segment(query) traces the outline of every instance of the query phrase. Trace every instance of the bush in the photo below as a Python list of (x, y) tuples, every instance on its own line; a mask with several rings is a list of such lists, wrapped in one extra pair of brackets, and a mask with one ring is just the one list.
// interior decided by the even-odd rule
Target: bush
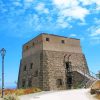
[(19, 99), (15, 94), (12, 94), (4, 96), (3, 100), (19, 100)]

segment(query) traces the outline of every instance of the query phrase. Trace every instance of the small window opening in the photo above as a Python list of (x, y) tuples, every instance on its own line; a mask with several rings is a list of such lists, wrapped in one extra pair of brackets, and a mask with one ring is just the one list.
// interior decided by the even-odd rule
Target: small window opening
[(26, 46), (26, 50), (30, 49), (29, 48), (29, 46)]
[(28, 81), (28, 87), (32, 87), (32, 79), (31, 77)]
[(62, 41), (60, 42), (64, 44), (66, 42), (64, 40), (60, 40)]
[(34, 68), (33, 67), (33, 63), (30, 64), (30, 69)]
[(34, 77), (37, 77), (38, 75), (38, 70), (36, 70), (34, 74)]
[(22, 86), (24, 89), (26, 82), (25, 84), (25, 80), (22, 80)]
[(32, 45), (34, 46), (35, 45), (34, 41)]
[(58, 87), (63, 85), (63, 83), (62, 79), (57, 79), (57, 85)]
[(24, 71), (26, 71), (26, 64), (24, 67)]
[(50, 39), (48, 38), (46, 38), (46, 41), (50, 41)]

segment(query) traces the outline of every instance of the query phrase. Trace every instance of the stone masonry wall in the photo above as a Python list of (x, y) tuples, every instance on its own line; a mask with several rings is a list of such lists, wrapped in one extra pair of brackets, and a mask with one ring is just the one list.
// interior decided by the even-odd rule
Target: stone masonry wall
[[(22, 86), (22, 80), (25, 79), (26, 83), (25, 88), (29, 87), (28, 86), (28, 79), (31, 78), (32, 78), (32, 86), (34, 87), (38, 87), (42, 89), (43, 90), (65, 90), (67, 88), (66, 85), (66, 77), (65, 62), (67, 62), (68, 61), (67, 57), (68, 57), (67, 55), (71, 54), (69, 61), (70, 61), (71, 61), (72, 67), (78, 67), (78, 69), (82, 70), (83, 72), (85, 68), (85, 72), (89, 73), (86, 61), (84, 58), (85, 58), (83, 54), (79, 53), (60, 52), (52, 51), (43, 51), (39, 52), (35, 53), (37, 54), (32, 55), (27, 58), (25, 58), (21, 61), (21, 65), (19, 82), (19, 88), (23, 87)], [(82, 78), (79, 74), (73, 74), (77, 76), (75, 78), (74, 76), (74, 81), (73, 85), (74, 87), (76, 83), (77, 84), (78, 79), (80, 83), (81, 80), (83, 80), (83, 76)], [(58, 87), (57, 83), (57, 79), (62, 79), (63, 83), (63, 85), (59, 87)], [(36, 70), (38, 70), (38, 75), (39, 76), (35, 77), (34, 76)], [(34, 68), (30, 69), (30, 63), (32, 63), (33, 61), (33, 67)], [(26, 71), (23, 71), (23, 69), (26, 64), (27, 68)], [(65, 54), (66, 56), (64, 59)]]
[[(83, 53), (82, 52), (80, 45), (80, 41), (79, 39), (75, 39), (63, 37), (52, 35), (46, 34), (42, 34), (28, 42), (24, 45), (23, 46), (22, 55), (22, 59), (20, 65), (19, 75), (18, 80), (18, 88), (23, 88), (22, 85), (24, 79), (25, 81), (25, 88), (29, 87), (29, 79), (33, 80), (32, 81), (32, 87), (37, 87), (43, 90), (63, 90), (67, 89), (66, 82), (66, 74), (65, 63), (68, 62), (68, 56), (71, 55), (69, 59), (70, 63), (71, 61), (72, 69), (78, 69), (82, 71), (84, 73), (89, 73), (89, 71), (85, 57)], [(78, 83), (76, 82), (79, 81), (83, 80), (83, 76), (79, 76), (81, 75), (74, 72), (74, 74), (75, 76), (73, 82), (73, 86)], [(33, 64), (32, 68), (30, 68), (31, 63), (33, 63)], [(26, 69), (24, 72), (24, 68), (26, 65)], [(45, 39), (49, 39), (49, 41), (48, 41)], [(62, 42), (63, 40), (63, 44)]]
[[(49, 85), (49, 89), (47, 90), (51, 89), (49, 90), (62, 90), (66, 89), (66, 79), (65, 66), (65, 62), (67, 62), (67, 55), (66, 57), (64, 60), (64, 55), (68, 54), (66, 55), (72, 54), (71, 55), (71, 56), (69, 60), (71, 61), (73, 67), (77, 67), (81, 69), (82, 72), (84, 68), (86, 73), (87, 71), (87, 73), (89, 72), (88, 69), (87, 64), (84, 58), (83, 54), (78, 53), (74, 54), (76, 53), (62, 52), (48, 51), (44, 51), (45, 55), (46, 53), (47, 58), (48, 59), (44, 60), (45, 65), (47, 70), (46, 73), (42, 73), (45, 74), (43, 75), (47, 77), (47, 83), (45, 85), (45, 82), (44, 81), (45, 86), (47, 86), (47, 89)], [(63, 85), (61, 87), (57, 87), (57, 79), (62, 79), (63, 81)], [(77, 75), (77, 79), (79, 78), (80, 81), (80, 76), (78, 77)], [(47, 74), (48, 76), (48, 77), (46, 76)], [(45, 70), (45, 67), (44, 68)], [(44, 89), (45, 91), (45, 88)]]
[[(41, 85), (43, 84), (40, 84), (40, 79), (39, 81), (40, 77), (40, 72), (41, 74), (40, 69), (40, 57), (41, 51), (36, 53), (35, 54), (22, 59), (21, 62), (20, 68), (19, 79), (19, 85), (18, 83), (19, 88), (22, 88), (22, 80), (25, 80), (25, 87), (24, 88), (28, 87), (28, 81), (31, 77), (32, 81), (32, 85), (33, 87), (37, 87), (41, 88), (42, 86)], [(30, 64), (33, 63), (33, 66), (31, 70), (30, 65)], [(26, 66), (26, 71), (24, 71), (24, 67)], [(36, 77), (35, 73), (36, 75), (36, 71), (38, 71), (37, 74), (38, 74)]]

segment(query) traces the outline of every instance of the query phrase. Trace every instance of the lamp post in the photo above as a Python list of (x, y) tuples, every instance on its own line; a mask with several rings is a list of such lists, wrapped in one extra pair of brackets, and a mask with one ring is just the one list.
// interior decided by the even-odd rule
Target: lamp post
[[(72, 70), (71, 61), (70, 63), (69, 59), (71, 55), (68, 55), (67, 59), (68, 57), (68, 61), (66, 63), (66, 68), (65, 66), (66, 70), (66, 75), (68, 88), (71, 89), (72, 87)], [(65, 62), (65, 58), (67, 55), (67, 53), (64, 57), (64, 64)]]
[(4, 91), (4, 57), (6, 53), (6, 51), (3, 47), (0, 51), (2, 58), (2, 96), (1, 96), (3, 99)]

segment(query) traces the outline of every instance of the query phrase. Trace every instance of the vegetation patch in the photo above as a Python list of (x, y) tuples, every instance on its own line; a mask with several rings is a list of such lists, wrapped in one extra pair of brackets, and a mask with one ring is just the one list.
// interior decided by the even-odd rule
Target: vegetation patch
[(100, 100), (100, 94), (97, 94), (96, 97), (98, 100)]
[(18, 96), (17, 96), (14, 94), (8, 94), (10, 95), (5, 95), (3, 99), (4, 100), (19, 100)]
[[(32, 87), (34, 88), (22, 89), (5, 89), (4, 92), (5, 96), (8, 95), (13, 95), (13, 94), (18, 96), (23, 95), (34, 93), (39, 92), (40, 92), (42, 91), (38, 88), (36, 88)], [(0, 91), (0, 97), (1, 95), (1, 89)], [(15, 99), (14, 98), (14, 100), (15, 100)]]

